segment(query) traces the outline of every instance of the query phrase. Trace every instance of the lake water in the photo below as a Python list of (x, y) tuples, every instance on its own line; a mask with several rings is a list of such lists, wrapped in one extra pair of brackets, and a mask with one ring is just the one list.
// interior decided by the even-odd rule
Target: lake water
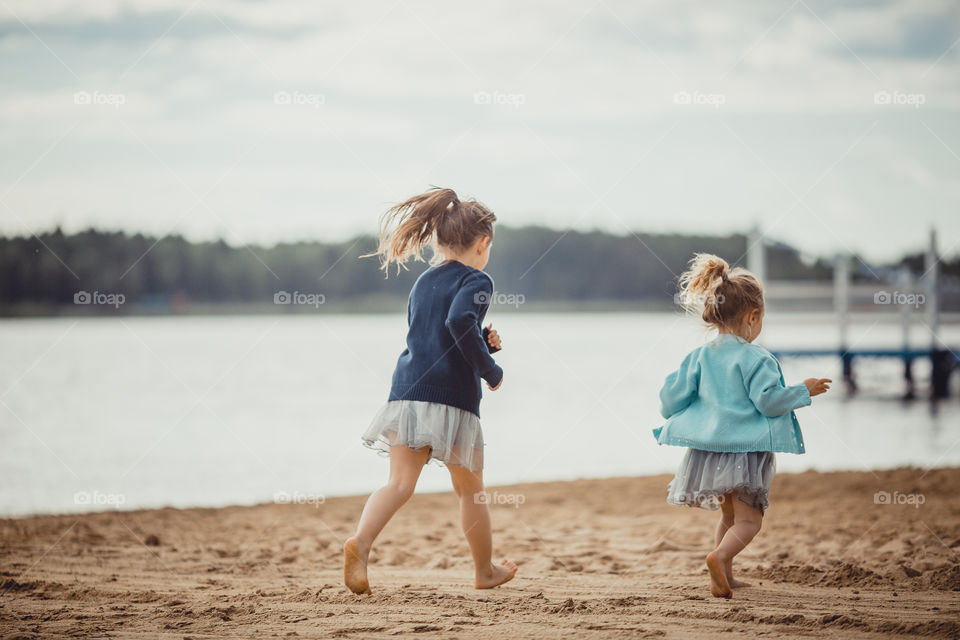
[[(388, 461), (362, 446), (358, 438), (386, 396), (394, 362), (404, 343), (404, 315), (318, 315), (215, 317), (56, 318), (0, 321), (0, 513), (7, 515), (163, 506), (216, 506), (265, 502), (281, 494), (299, 500), (368, 492), (385, 480)], [(482, 409), (487, 450), (485, 474), (488, 484), (673, 472), (684, 450), (656, 445), (650, 430), (660, 424), (657, 393), (663, 378), (707, 334), (695, 321), (665, 313), (531, 313), (490, 313), (505, 342), (497, 359), (506, 371), (502, 390), (486, 393)], [(778, 469), (788, 471), (960, 465), (960, 403), (955, 396), (933, 409), (928, 402), (901, 403), (901, 364), (866, 360), (857, 366), (863, 393), (851, 401), (837, 388), (798, 413), (807, 444), (806, 456), (779, 455)], [(831, 346), (836, 330), (827, 322), (786, 316), (768, 318), (761, 342), (769, 346)], [(865, 323), (854, 328), (850, 342), (859, 347), (899, 344), (900, 330), (896, 325)], [(839, 363), (832, 359), (785, 360), (788, 383), (812, 376), (839, 376)], [(446, 490), (450, 483), (444, 468), (429, 464), (421, 478), (421, 490)], [(960, 326), (943, 330), (947, 343), (958, 343)], [(930, 344), (921, 326), (912, 337), (917, 345)], [(915, 372), (923, 380), (929, 366), (923, 361)]]

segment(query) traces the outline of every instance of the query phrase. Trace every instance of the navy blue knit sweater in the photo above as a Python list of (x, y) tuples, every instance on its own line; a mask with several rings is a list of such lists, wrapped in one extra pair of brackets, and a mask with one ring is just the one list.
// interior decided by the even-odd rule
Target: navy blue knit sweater
[(493, 280), (485, 273), (454, 260), (426, 270), (417, 280), (409, 295), (407, 347), (400, 356), (393, 376), (389, 400), (404, 400), (434, 402), (456, 407), (478, 415), (481, 396), (481, 377), (494, 387), (500, 383), (503, 373), (492, 357), (481, 326), (493, 294)]

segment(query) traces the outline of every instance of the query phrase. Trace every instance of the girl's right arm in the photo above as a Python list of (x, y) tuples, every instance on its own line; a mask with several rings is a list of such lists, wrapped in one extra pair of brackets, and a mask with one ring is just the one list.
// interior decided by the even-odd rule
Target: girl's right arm
[(678, 370), (668, 375), (660, 392), (661, 410), (662, 416), (667, 419), (681, 411), (691, 404), (697, 395), (699, 384), (699, 361), (696, 357), (700, 350), (695, 350), (686, 357)]
[(445, 326), (455, 340), (457, 346), (464, 357), (493, 390), (498, 387), (503, 377), (503, 371), (490, 354), (478, 323), (479, 318), (489, 305), (493, 293), (491, 281), (481, 274), (471, 274), (466, 279), (454, 298), (445, 321)]

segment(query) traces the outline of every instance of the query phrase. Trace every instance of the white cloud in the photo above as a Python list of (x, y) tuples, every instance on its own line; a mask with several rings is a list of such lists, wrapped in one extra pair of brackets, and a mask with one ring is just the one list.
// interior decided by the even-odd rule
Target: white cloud
[[(960, 31), (951, 3), (744, 3), (720, 6), (668, 2), (484, 3), (467, 6), (441, 2), (321, 3), (255, 3), (226, 0), (54, 2), (10, 2), (45, 45), (0, 7), (0, 46), (11, 63), (1, 80), (0, 117), (6, 136), (0, 179), (10, 190), (4, 200), (40, 229), (57, 221), (157, 230), (173, 227), (194, 235), (225, 232), (231, 238), (265, 242), (283, 238), (372, 231), (378, 213), (391, 201), (432, 184), (449, 184), (497, 205), (511, 223), (535, 222), (720, 232), (742, 229), (757, 216), (777, 218), (794, 200), (780, 180), (799, 191), (812, 183), (873, 123), (881, 122), (808, 196), (810, 206), (830, 217), (834, 229), (804, 223), (801, 209), (777, 222), (783, 237), (816, 251), (847, 243), (885, 256), (894, 254), (915, 223), (903, 215), (905, 201), (959, 237), (957, 189), (951, 186), (958, 160), (943, 145), (960, 152), (960, 46), (942, 56)], [(200, 193), (226, 173), (210, 200), (229, 225), (205, 215), (180, 216), (189, 198), (163, 162)], [(923, 93), (923, 108), (873, 104), (879, 90)], [(71, 98), (79, 91), (124, 95), (123, 106), (76, 105)], [(322, 104), (277, 105), (277, 91), (322, 97)], [(76, 128), (16, 185), (11, 184), (72, 125)], [(722, 97), (722, 101), (676, 104), (677, 92)], [(17, 220), (0, 208), (0, 229), (17, 228)], [(477, 105), (478, 91), (508, 98)], [(920, 45), (949, 38), (939, 52)], [(584, 216), (599, 194), (606, 194), (603, 205)], [(885, 220), (883, 225), (862, 225), (863, 215)], [(667, 137), (638, 164), (638, 159), (667, 131)]]

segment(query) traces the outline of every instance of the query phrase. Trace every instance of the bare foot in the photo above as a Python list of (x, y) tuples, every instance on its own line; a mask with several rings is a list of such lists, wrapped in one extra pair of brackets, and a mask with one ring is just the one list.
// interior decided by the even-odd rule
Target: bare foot
[(733, 577), (732, 566), (732, 558), (725, 563), (725, 572), (729, 586), (733, 589), (738, 588), (744, 588), (753, 586), (752, 583), (739, 580)]
[(711, 585), (711, 592), (714, 597), (732, 598), (732, 592), (728, 582), (723, 562), (719, 558), (716, 551), (709, 553), (706, 559), (706, 563), (710, 577)]
[(367, 576), (367, 560), (369, 553), (369, 549), (363, 549), (354, 536), (344, 543), (344, 580), (347, 587), (355, 594), (371, 594)]
[(505, 583), (513, 579), (518, 569), (518, 565), (504, 558), (500, 566), (490, 565), (490, 572), (483, 576), (479, 575), (476, 577), (475, 588), (480, 589), (486, 589), (495, 587)]

